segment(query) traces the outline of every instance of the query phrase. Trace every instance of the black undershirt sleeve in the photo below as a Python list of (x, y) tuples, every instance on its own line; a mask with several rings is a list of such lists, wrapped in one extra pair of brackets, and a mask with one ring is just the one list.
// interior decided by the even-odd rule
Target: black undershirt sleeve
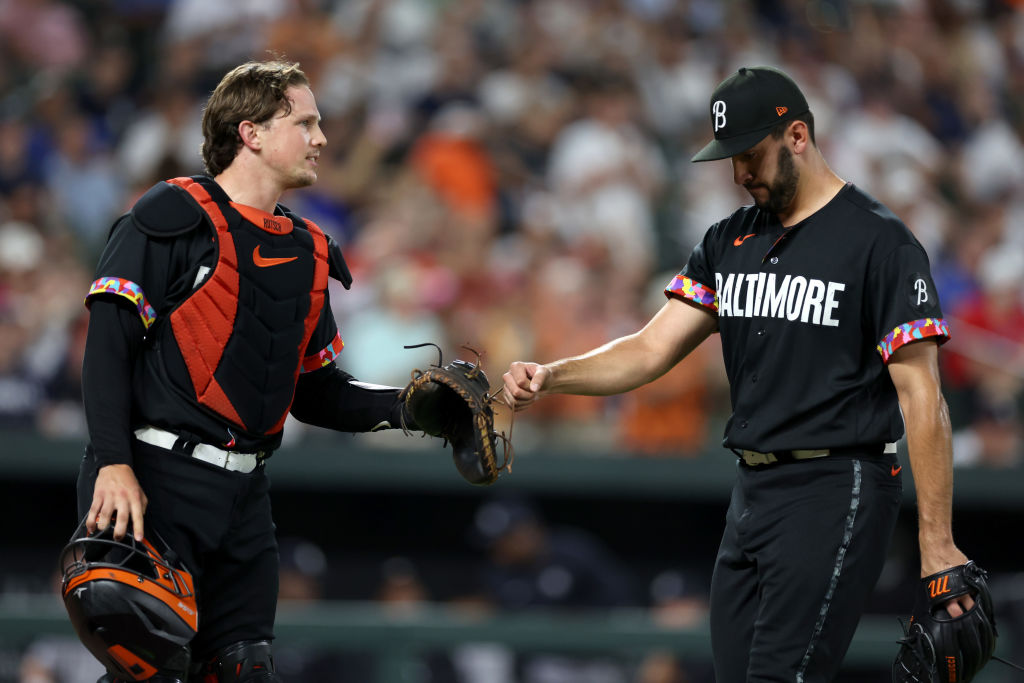
[[(332, 363), (318, 370), (300, 375), (290, 413), (301, 422), (344, 432), (365, 432), (402, 427), (402, 404), (398, 399), (400, 388), (362, 384)], [(408, 429), (416, 428), (407, 417), (405, 423)]]
[(143, 343), (145, 329), (136, 307), (122, 297), (112, 298), (95, 297), (90, 303), (90, 314), (82, 372), (83, 400), (90, 441), (98, 466), (114, 464), (131, 464), (131, 424), (132, 370)]

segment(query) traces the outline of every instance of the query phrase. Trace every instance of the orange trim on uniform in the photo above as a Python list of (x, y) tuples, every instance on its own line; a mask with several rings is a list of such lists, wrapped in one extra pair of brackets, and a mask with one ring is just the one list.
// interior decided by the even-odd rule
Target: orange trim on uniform
[[(318, 226), (308, 219), (304, 219), (308, 230), (313, 239), (314, 245), (314, 265), (313, 283), (310, 295), (310, 307), (305, 320), (304, 332), (298, 350), (300, 361), (294, 372), (294, 381), (297, 382), (299, 374), (303, 369), (303, 355), (315, 330), (321, 314), (324, 304), (329, 275), (328, 244), (326, 236)], [(290, 411), (290, 403), (288, 408), (274, 426), (268, 433), (273, 434), (279, 432), (283, 427)]]
[(141, 681), (148, 680), (158, 672), (158, 669), (154, 667), (123, 646), (116, 644), (107, 648), (108, 653), (122, 666), (125, 671), (130, 673), (135, 681)]
[(257, 208), (231, 201), (229, 204), (245, 218), (249, 222), (269, 233), (274, 234), (287, 234), (292, 232), (294, 226), (292, 220), (285, 216), (279, 216), (269, 213)]
[(201, 184), (191, 178), (183, 177), (166, 181), (186, 189), (211, 219), (217, 231), (218, 261), (211, 276), (180, 306), (170, 314), (172, 328), (187, 367), (199, 402), (242, 428), (247, 427), (214, 376), (234, 327), (239, 295), (239, 276), (236, 250), (226, 219), (215, 201)]

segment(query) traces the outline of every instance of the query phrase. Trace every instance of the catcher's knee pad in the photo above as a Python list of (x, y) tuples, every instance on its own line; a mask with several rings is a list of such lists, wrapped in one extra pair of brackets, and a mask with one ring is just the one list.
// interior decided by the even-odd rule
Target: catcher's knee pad
[(221, 649), (206, 663), (201, 680), (205, 683), (282, 683), (282, 679), (275, 673), (270, 640), (251, 640), (238, 642)]

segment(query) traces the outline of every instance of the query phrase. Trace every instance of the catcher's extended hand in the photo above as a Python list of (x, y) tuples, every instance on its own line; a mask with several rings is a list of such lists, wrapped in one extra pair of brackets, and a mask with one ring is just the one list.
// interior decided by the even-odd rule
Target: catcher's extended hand
[[(973, 679), (993, 656), (997, 637), (992, 600), (987, 584), (987, 573), (971, 562), (922, 578), (910, 623), (904, 627), (905, 633), (893, 666), (893, 683), (965, 683)], [(959, 617), (950, 617), (944, 606), (949, 600), (969, 593), (975, 601), (975, 606)]]
[[(476, 364), (461, 360), (455, 360), (441, 367), (441, 361), (425, 370), (414, 370), (411, 381), (398, 396), (404, 406), (403, 412), (427, 434), (444, 438), (452, 446), (454, 463), (459, 474), (473, 485), (488, 485), (494, 482), (501, 471), (509, 469), (513, 455), (509, 438), (494, 431), (493, 397), (489, 392), (489, 381), (480, 366), (479, 353)], [(500, 465), (497, 452), (499, 439), (503, 448)]]

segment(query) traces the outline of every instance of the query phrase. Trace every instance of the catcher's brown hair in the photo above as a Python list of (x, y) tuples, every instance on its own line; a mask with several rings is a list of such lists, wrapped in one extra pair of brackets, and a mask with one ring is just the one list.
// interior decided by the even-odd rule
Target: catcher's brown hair
[(276, 59), (263, 62), (247, 62), (233, 69), (224, 76), (207, 101), (202, 117), (202, 129), (204, 140), (201, 150), (204, 164), (210, 175), (217, 176), (230, 166), (242, 144), (237, 125), (244, 121), (263, 124), (282, 110), (285, 117), (291, 112), (291, 104), (285, 93), (290, 87), (309, 86), (309, 80), (297, 63)]

